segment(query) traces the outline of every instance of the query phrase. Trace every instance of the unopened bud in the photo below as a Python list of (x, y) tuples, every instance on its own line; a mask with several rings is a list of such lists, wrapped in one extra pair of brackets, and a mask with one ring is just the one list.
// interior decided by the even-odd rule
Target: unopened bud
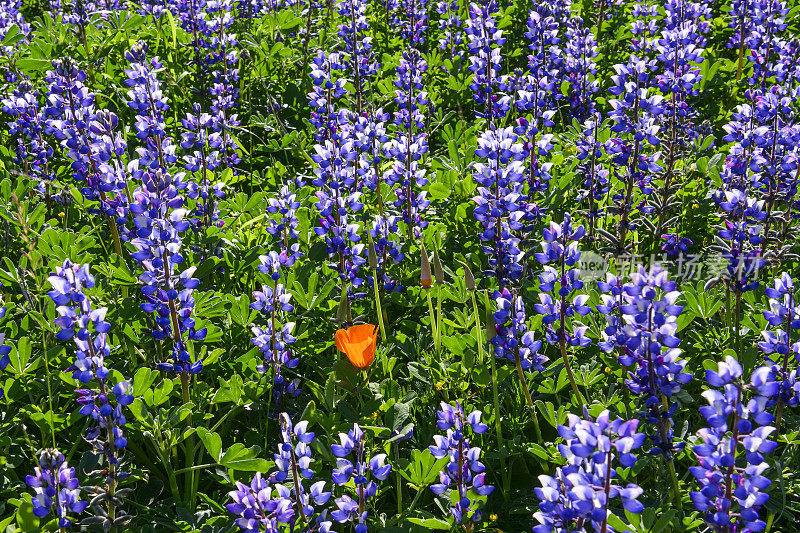
[(375, 249), (375, 245), (371, 235), (368, 233), (369, 240), (368, 249), (368, 260), (370, 268), (377, 270), (378, 266), (378, 261)]
[(444, 284), (444, 275), (443, 270), (438, 251), (438, 247), (434, 251), (434, 270), (435, 282), (438, 284)]
[(458, 261), (464, 269), (464, 273), (465, 285), (466, 289), (473, 292), (476, 288), (475, 280), (470, 268), (469, 267), (466, 262)]
[(430, 288), (432, 285), (432, 279), (431, 268), (428, 256), (423, 242), (421, 242), (421, 264), (420, 283), (423, 288)]

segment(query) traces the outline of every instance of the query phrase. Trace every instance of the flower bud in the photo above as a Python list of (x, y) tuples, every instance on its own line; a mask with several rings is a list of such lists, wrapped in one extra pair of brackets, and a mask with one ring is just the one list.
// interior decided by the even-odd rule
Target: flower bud
[(432, 285), (432, 279), (431, 268), (428, 256), (423, 242), (421, 242), (421, 264), (420, 283), (423, 288), (430, 288)]
[(438, 251), (438, 247), (434, 251), (434, 272), (435, 282), (440, 285), (444, 283), (444, 275), (443, 270)]
[(375, 245), (371, 235), (367, 232), (369, 240), (368, 247), (368, 260), (370, 268), (377, 270), (378, 266), (378, 261), (375, 249)]
[(465, 285), (466, 289), (473, 292), (476, 288), (475, 280), (470, 268), (469, 267), (466, 262), (458, 261), (464, 269), (464, 273)]

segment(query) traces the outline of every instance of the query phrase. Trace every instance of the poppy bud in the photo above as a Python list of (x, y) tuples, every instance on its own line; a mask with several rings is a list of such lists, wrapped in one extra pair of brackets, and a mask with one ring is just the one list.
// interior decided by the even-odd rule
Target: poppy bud
[(370, 268), (377, 270), (378, 266), (378, 261), (375, 249), (375, 245), (371, 235), (368, 231), (367, 233), (369, 239), (368, 248), (368, 260)]
[(438, 248), (434, 249), (434, 270), (435, 282), (438, 284), (444, 284), (444, 277), (442, 265), (439, 257)]
[(423, 242), (421, 242), (421, 264), (420, 283), (423, 288), (430, 288), (432, 285), (432, 279), (431, 268), (428, 256)]
[(466, 289), (473, 292), (476, 288), (475, 280), (470, 268), (469, 267), (466, 262), (458, 262), (463, 266), (465, 273), (464, 272), (465, 285)]

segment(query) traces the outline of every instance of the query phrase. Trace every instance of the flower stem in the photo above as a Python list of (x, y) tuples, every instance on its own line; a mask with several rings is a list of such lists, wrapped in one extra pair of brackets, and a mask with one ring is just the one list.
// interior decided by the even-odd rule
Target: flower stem
[(384, 341), (387, 342), (387, 337), (384, 323), (383, 312), (378, 284), (377, 270), (373, 267), (373, 285), (375, 294), (376, 302), (376, 308), (381, 335)]
[(568, 377), (571, 383), (572, 388), (574, 393), (581, 403), (583, 405), (587, 405), (585, 398), (583, 396), (579, 390), (570, 364), (568, 355), (566, 347), (566, 343), (563, 339), (559, 341), (560, 350), (562, 357)]
[(437, 356), (439, 355), (438, 336), (436, 329), (436, 323), (434, 310), (431, 295), (429, 289), (423, 289), (426, 291), (431, 327), (432, 337), (433, 335), (435, 349)]
[(517, 373), (519, 379), (524, 393), (527, 405), (529, 406), (532, 412), (532, 417), (537, 438), (540, 443), (543, 441), (538, 419), (536, 412), (536, 408), (528, 387), (526, 378), (521, 365), (521, 360), (519, 352), (519, 347), (515, 351), (515, 361)]

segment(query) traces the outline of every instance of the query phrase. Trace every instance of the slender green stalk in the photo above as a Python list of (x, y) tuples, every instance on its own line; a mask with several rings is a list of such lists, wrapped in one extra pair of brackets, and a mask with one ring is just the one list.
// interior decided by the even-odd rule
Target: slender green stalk
[(436, 330), (437, 340), (436, 345), (437, 355), (441, 355), (441, 345), (442, 323), (442, 317), (441, 294), (441, 284), (437, 282), (437, 301)]
[(531, 410), (534, 427), (537, 437), (539, 443), (543, 442), (541, 431), (538, 420), (538, 417), (536, 413), (536, 408), (529, 390), (526, 377), (521, 366), (521, 360), (518, 347), (515, 351), (515, 364), (519, 380), (528, 406)]
[(568, 377), (570, 381), (573, 391), (575, 395), (580, 401), (582, 405), (588, 405), (584, 397), (579, 390), (570, 364), (565, 341), (561, 340), (559, 344), (562, 357)]
[(381, 335), (384, 342), (387, 342), (387, 338), (384, 321), (379, 287), (378, 282), (377, 270), (374, 268), (372, 268), (373, 276), (373, 285), (375, 294), (376, 302), (376, 308)]
[(432, 299), (430, 294), (430, 290), (425, 289), (429, 311), (432, 335), (434, 340), (435, 349), (438, 357), (439, 353), (438, 336), (436, 329), (436, 319), (433, 306)]
[(48, 407), (49, 411), (48, 416), (52, 440), (52, 447), (56, 449), (56, 440), (53, 417), (54, 417), (52, 400), (51, 377), (49, 363), (49, 357), (47, 351), (46, 332), (46, 328), (42, 327), (42, 338), (43, 350), (46, 372), (46, 380), (48, 396)]

